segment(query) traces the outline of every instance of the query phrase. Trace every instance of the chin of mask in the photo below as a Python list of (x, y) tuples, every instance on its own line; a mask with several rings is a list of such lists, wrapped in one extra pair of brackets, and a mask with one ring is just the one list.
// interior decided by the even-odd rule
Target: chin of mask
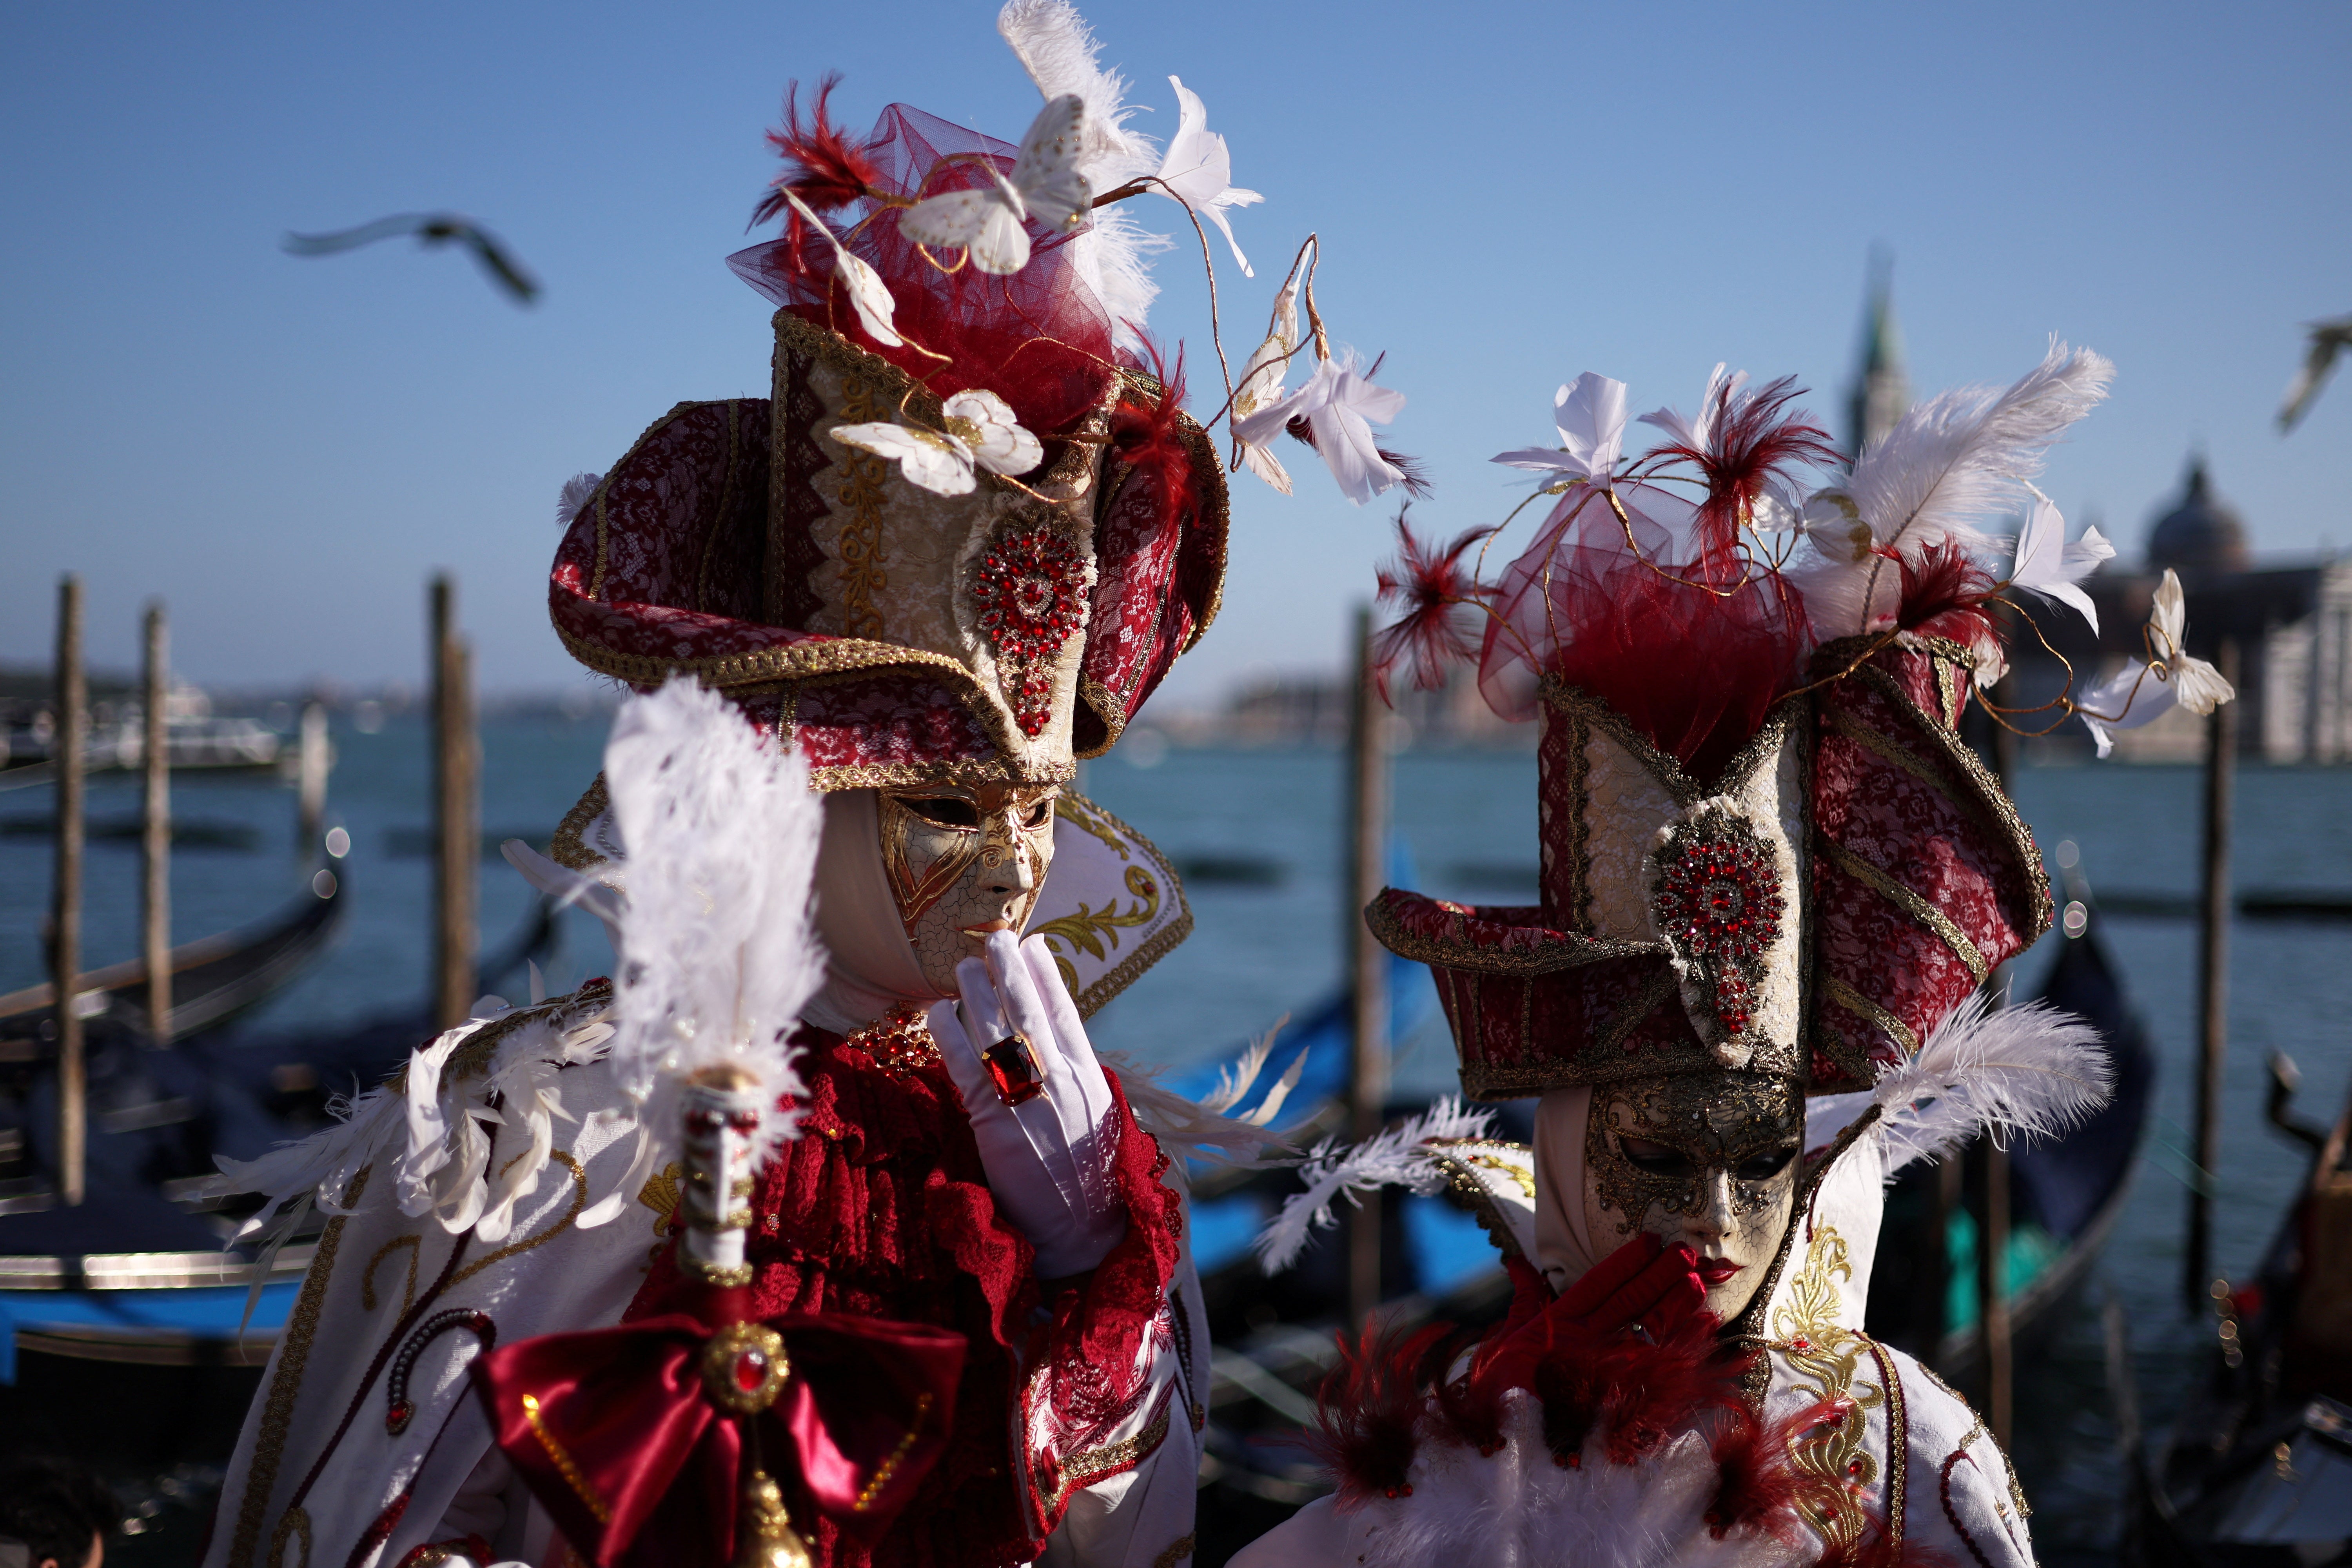
[(1641, 1229), (1696, 1252), (1708, 1310), (1727, 1322), (1750, 1305), (1772, 1262), (1792, 1213), (1804, 1124), (1802, 1098), (1795, 1085), (1775, 1079), (1726, 1072), (1636, 1079), (1594, 1089), (1587, 1130), (1584, 1204), (1593, 1244), (1603, 1255)]
[(942, 994), (956, 994), (958, 963), (981, 954), (992, 931), (1024, 930), (1049, 867), (1053, 849), (1054, 804), (1059, 787), (1049, 785), (932, 786), (879, 793), (877, 823), (886, 874), (923, 975)]

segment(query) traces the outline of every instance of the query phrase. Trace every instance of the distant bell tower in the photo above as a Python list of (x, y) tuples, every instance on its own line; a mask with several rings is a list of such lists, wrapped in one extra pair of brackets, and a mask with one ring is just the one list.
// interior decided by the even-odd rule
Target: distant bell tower
[(1847, 437), (1849, 456), (1854, 458), (1890, 431), (1910, 406), (1910, 395), (1900, 334), (1891, 300), (1891, 258), (1883, 250), (1874, 251), (1861, 363), (1847, 397)]

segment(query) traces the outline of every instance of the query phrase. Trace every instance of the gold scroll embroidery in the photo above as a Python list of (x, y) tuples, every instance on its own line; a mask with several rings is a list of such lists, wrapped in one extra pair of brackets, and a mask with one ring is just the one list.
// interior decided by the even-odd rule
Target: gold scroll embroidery
[(462, 1268), (449, 1281), (448, 1289), (499, 1262), (537, 1247), (571, 1229), (587, 1204), (587, 1185), (583, 1168), (576, 1158), (565, 1151), (554, 1151), (548, 1156), (552, 1163), (562, 1165), (570, 1173), (574, 1187), (569, 1210), (548, 1228), (499, 1248)]
[(1852, 1279), (1847, 1245), (1832, 1226), (1816, 1227), (1802, 1268), (1791, 1284), (1789, 1300), (1772, 1314), (1777, 1351), (1799, 1376), (1796, 1390), (1832, 1408), (1829, 1417), (1792, 1437), (1790, 1455), (1799, 1477), (1799, 1509), (1830, 1545), (1832, 1557), (1843, 1558), (1857, 1548), (1866, 1523), (1861, 1498), (1877, 1480), (1877, 1462), (1865, 1447), (1868, 1412), (1884, 1403), (1885, 1391), (1855, 1376), (1867, 1342), (1838, 1323), (1839, 1294), (1832, 1277)]
[(1075, 912), (1038, 925), (1033, 929), (1045, 937), (1066, 986), (1075, 994), (1079, 987), (1074, 963), (1058, 950), (1062, 943), (1100, 961), (1119, 945), (1118, 930), (1148, 926), (1159, 914), (1160, 895), (1158, 880), (1141, 867), (1130, 866), (1125, 873), (1126, 889), (1138, 901), (1125, 912), (1118, 912), (1117, 897), (1110, 898), (1099, 910), (1082, 901)]

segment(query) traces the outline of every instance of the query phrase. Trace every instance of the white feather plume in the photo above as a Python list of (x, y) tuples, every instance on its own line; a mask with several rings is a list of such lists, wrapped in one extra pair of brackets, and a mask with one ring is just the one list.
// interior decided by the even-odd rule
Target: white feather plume
[(1347, 1520), (1344, 1552), (1334, 1554), (1353, 1568), (1456, 1568), (1475, 1563), (1520, 1568), (1802, 1568), (1822, 1558), (1822, 1540), (1806, 1529), (1717, 1531), (1707, 1522), (1724, 1479), (1705, 1428), (1677, 1430), (1634, 1464), (1615, 1463), (1600, 1431), (1588, 1438), (1579, 1464), (1558, 1464), (1546, 1439), (1541, 1402), (1525, 1390), (1512, 1389), (1500, 1400), (1502, 1447), (1492, 1454), (1443, 1441), (1423, 1441), (1407, 1473), (1408, 1491), (1397, 1498), (1367, 1498)]
[(564, 481), (560, 494), (557, 513), (559, 524), (567, 527), (575, 521), (593, 497), (595, 490), (602, 481), (602, 475), (583, 471)]
[(1913, 406), (1886, 436), (1861, 456), (1845, 488), (1880, 544), (1895, 547), (1908, 559), (1947, 538), (1971, 551), (1992, 550), (1996, 543), (1980, 524), (2014, 511), (2027, 498), (2024, 484), (2040, 473), (2045, 451), (2066, 429), (2104, 398), (2115, 367), (2089, 349), (2071, 349), (2054, 337), (2042, 363), (2007, 388), (1958, 388)]
[[(1087, 146), (1078, 163), (1097, 195), (1160, 168), (1160, 153), (1153, 141), (1128, 126), (1127, 79), (1099, 64), (1100, 45), (1070, 0), (1009, 0), (999, 14), (998, 28), (1045, 100), (1076, 93), (1084, 101)], [(1095, 210), (1089, 227), (1072, 240), (1067, 251), (1082, 279), (1096, 294), (1110, 317), (1115, 343), (1139, 350), (1140, 333), (1158, 291), (1145, 258), (1172, 243), (1165, 237), (1144, 229), (1121, 204)]]
[(1328, 1138), (1310, 1151), (1299, 1172), (1306, 1189), (1291, 1196), (1253, 1245), (1264, 1272), (1270, 1276), (1288, 1267), (1305, 1248), (1314, 1231), (1334, 1226), (1333, 1204), (1343, 1194), (1358, 1204), (1360, 1194), (1393, 1185), (1422, 1193), (1434, 1192), (1446, 1179), (1423, 1146), (1430, 1141), (1490, 1137), (1494, 1121), (1493, 1112), (1468, 1110), (1456, 1096), (1434, 1100), (1423, 1112), (1351, 1147), (1339, 1147)]
[(812, 890), (823, 810), (798, 753), (762, 739), (721, 695), (679, 676), (651, 696), (632, 699), (619, 710), (606, 751), (604, 771), (612, 808), (631, 867), (614, 1005), (619, 1032), (612, 1051), (616, 1083), (638, 1110), (650, 1145), (638, 1163), (652, 1165), (657, 1149), (675, 1148), (680, 1134), (678, 1099), (686, 1079), (699, 1068), (725, 1065), (750, 1070), (768, 1113), (754, 1144), (762, 1159), (794, 1131), (776, 1100), (803, 1089), (786, 1039), (822, 979), (824, 958), (813, 921)]
[(1983, 1131), (2005, 1146), (2011, 1138), (2043, 1138), (2060, 1134), (2106, 1102), (2112, 1089), (2112, 1064), (2093, 1025), (2042, 1002), (1995, 1010), (1981, 992), (1948, 1015), (1912, 1060), (1885, 1073), (1870, 1094), (1881, 1112), (1881, 1149), (1888, 1179), (1916, 1159), (1947, 1153)]
[[(1224, 1114), (1255, 1083), (1272, 1042), (1271, 1034), (1246, 1051), (1238, 1069), (1226, 1069), (1216, 1091), (1195, 1102), (1160, 1082), (1160, 1069), (1111, 1050), (1097, 1049), (1097, 1058), (1118, 1074), (1120, 1084), (1139, 1123), (1166, 1149), (1216, 1163), (1266, 1167), (1295, 1162), (1297, 1149), (1279, 1135), (1264, 1130), (1273, 1117), (1265, 1105), (1242, 1118)], [(1306, 1052), (1302, 1049), (1286, 1081), (1277, 1083), (1265, 1098), (1276, 1110), (1304, 1065)]]

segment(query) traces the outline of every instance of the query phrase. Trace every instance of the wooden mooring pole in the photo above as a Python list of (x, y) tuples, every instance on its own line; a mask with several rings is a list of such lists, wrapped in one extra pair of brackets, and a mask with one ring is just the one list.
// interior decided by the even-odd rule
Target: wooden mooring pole
[(167, 624), (163, 603), (152, 601), (144, 615), (142, 769), (144, 781), (142, 805), (142, 950), (146, 973), (146, 1026), (150, 1044), (158, 1047), (170, 1043), (172, 1004), (170, 876), (171, 835), (168, 729), (165, 711), (169, 688)]
[[(2203, 852), (2199, 977), (2200, 1065), (2196, 1107), (2194, 1169), (2189, 1196), (2188, 1235), (2183, 1281), (2184, 1299), (2192, 1316), (2208, 1310), (2210, 1300), (2212, 1182), (2220, 1162), (2221, 1098), (2228, 1042), (2227, 979), (2229, 926), (2231, 911), (2230, 844), (2238, 732), (2237, 702), (2218, 704), (2207, 720), (2207, 761), (2203, 808)], [(2215, 663), (2223, 679), (2235, 686), (2240, 679), (2239, 649), (2234, 640), (2224, 639), (2217, 648)]]
[(327, 710), (323, 702), (314, 698), (306, 702), (299, 720), (297, 780), (298, 789), (297, 858), (307, 866), (321, 854), (328, 778), (331, 756)]
[[(1366, 605), (1355, 615), (1352, 702), (1349, 726), (1347, 899), (1344, 930), (1352, 1005), (1350, 1136), (1360, 1142), (1381, 1131), (1389, 1086), (1389, 1006), (1386, 952), (1372, 935), (1362, 913), (1386, 882), (1386, 845), (1389, 814), (1389, 765), (1386, 715), (1372, 678), (1372, 618)], [(1350, 1323), (1360, 1329), (1381, 1300), (1383, 1197), (1374, 1193), (1349, 1214), (1348, 1230), (1348, 1310)]]
[(84, 768), (88, 732), (87, 692), (82, 658), (83, 595), (79, 577), (68, 574), (60, 580), (56, 651), (53, 752), (56, 777), (55, 857), (50, 952), (58, 1068), (57, 1190), (59, 1203), (76, 1206), (83, 1201), (86, 1183), (87, 1093), (83, 1021), (79, 1006), (85, 818)]
[(436, 1027), (445, 1030), (465, 1021), (470, 1013), (477, 980), (476, 883), (479, 853), (478, 746), (472, 713), (469, 652), (455, 628), (455, 585), (447, 575), (435, 577), (431, 591), (435, 868), (433, 996)]

